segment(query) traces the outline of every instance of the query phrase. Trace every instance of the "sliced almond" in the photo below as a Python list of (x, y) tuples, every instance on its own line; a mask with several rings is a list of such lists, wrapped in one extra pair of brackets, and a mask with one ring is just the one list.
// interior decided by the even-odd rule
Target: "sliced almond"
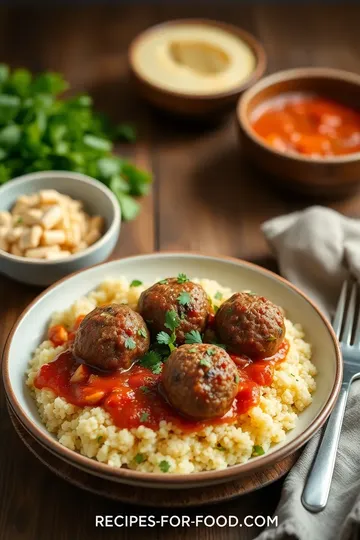
[(89, 375), (89, 371), (87, 367), (82, 364), (80, 364), (70, 379), (71, 384), (72, 383), (79, 383), (84, 382), (88, 379)]

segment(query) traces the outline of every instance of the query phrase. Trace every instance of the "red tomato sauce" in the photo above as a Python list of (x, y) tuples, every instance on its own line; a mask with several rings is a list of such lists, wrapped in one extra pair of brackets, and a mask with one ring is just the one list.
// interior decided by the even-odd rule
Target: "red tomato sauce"
[(156, 374), (136, 363), (129, 370), (121, 372), (106, 373), (81, 363), (73, 355), (70, 349), (60, 353), (55, 360), (42, 366), (33, 382), (38, 389), (46, 388), (51, 389), (55, 394), (64, 398), (69, 402), (79, 407), (92, 406), (101, 406), (110, 414), (115, 425), (121, 428), (132, 428), (144, 425), (155, 430), (159, 428), (159, 423), (163, 420), (170, 422), (185, 432), (196, 432), (208, 425), (216, 425), (236, 422), (237, 418), (259, 403), (260, 397), (260, 386), (268, 386), (272, 383), (275, 366), (286, 358), (290, 346), (285, 339), (277, 353), (266, 360), (252, 360), (246, 357), (231, 356), (237, 365), (239, 373), (239, 390), (230, 410), (221, 418), (202, 421), (193, 421), (182, 416), (168, 404), (162, 391), (161, 374)]
[(255, 109), (252, 124), (254, 131), (268, 144), (275, 149), (282, 152), (295, 152), (312, 157), (329, 157), (360, 152), (360, 113), (353, 109), (326, 98), (307, 94), (285, 94), (276, 98), (271, 99)]

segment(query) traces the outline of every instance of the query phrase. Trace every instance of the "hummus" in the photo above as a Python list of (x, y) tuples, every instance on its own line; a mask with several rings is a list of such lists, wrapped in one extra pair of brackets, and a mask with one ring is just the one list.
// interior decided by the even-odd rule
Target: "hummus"
[(256, 58), (248, 44), (239, 37), (221, 28), (205, 24), (188, 24), (184, 23), (151, 29), (142, 36), (135, 46), (132, 57), (133, 67), (139, 76), (151, 84), (166, 90), (189, 95), (211, 95), (230, 91), (235, 89), (250, 77), (256, 66)]

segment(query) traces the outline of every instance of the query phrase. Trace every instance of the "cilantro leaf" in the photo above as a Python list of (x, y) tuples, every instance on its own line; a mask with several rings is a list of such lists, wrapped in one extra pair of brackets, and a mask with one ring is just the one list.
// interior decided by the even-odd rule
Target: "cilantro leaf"
[(147, 334), (145, 328), (139, 328), (137, 334), (141, 337), (146, 338), (147, 336)]
[(163, 279), (158, 282), (160, 284), (168, 284), (168, 280), (167, 279)]
[(184, 291), (182, 292), (181, 292), (177, 298), (178, 303), (183, 306), (188, 306), (190, 305), (192, 300), (191, 296), (188, 292)]
[(218, 290), (214, 296), (215, 299), (218, 300), (222, 300), (223, 296), (223, 294), (219, 291)]
[(142, 281), (138, 280), (134, 279), (136, 280), (134, 280), (130, 283), (130, 287), (137, 287), (142, 285), (143, 283)]
[(150, 413), (143, 412), (142, 414), (141, 412), (140, 421), (142, 422), (146, 422), (148, 420), (149, 414)]
[(144, 460), (145, 462), (145, 457), (142, 455), (144, 454), (138, 453), (135, 457), (134, 459), (137, 464), (141, 464)]
[(150, 387), (144, 386), (140, 386), (140, 390), (144, 393), (147, 394), (145, 393), (149, 393), (152, 391), (148, 388)]
[(158, 333), (156, 338), (158, 343), (161, 344), (169, 345), (169, 344), (171, 341), (171, 336), (167, 333), (164, 331), (162, 331)]
[(169, 471), (170, 467), (169, 461), (163, 460), (159, 463), (159, 467), (160, 469), (163, 473), (167, 473)]
[(143, 367), (150, 369), (153, 373), (158, 374), (161, 372), (162, 366), (162, 361), (161, 357), (157, 352), (153, 351), (148, 351), (140, 360), (140, 365)]
[(170, 330), (171, 331), (173, 331), (179, 326), (180, 322), (178, 315), (175, 310), (171, 310), (166, 312), (165, 317), (165, 322), (164, 326)]
[(271, 342), (276, 340), (276, 337), (272, 335), (271, 335), (267, 337), (266, 340), (267, 342)]
[(136, 343), (133, 338), (130, 337), (125, 340), (125, 348), (131, 350), (135, 349), (136, 345)]
[(186, 274), (183, 273), (179, 273), (177, 277), (177, 281), (180, 285), (181, 284), (185, 283), (189, 281), (189, 279), (186, 275)]
[(196, 330), (191, 330), (191, 331), (185, 334), (185, 343), (188, 344), (201, 344), (202, 342), (202, 338), (200, 333)]
[(201, 358), (199, 364), (202, 365), (206, 366), (207, 367), (211, 367), (211, 362), (209, 358), (203, 357), (205, 358)]
[(104, 115), (95, 112), (91, 97), (86, 94), (68, 98), (59, 95), (70, 87), (61, 74), (48, 72), (33, 76), (27, 69), (9, 70), (8, 66), (0, 64), (0, 185), (21, 174), (43, 170), (68, 170), (86, 174), (95, 178), (111, 189), (119, 202), (124, 220), (134, 219), (140, 210), (139, 203), (133, 198), (147, 194), (152, 180), (151, 175), (128, 161), (120, 158), (112, 153), (114, 139), (121, 138), (131, 142), (135, 140), (136, 134), (134, 127), (130, 124), (122, 124), (115, 128)]
[(265, 454), (265, 452), (262, 446), (256, 445), (254, 445), (253, 449), (252, 456), (260, 456)]

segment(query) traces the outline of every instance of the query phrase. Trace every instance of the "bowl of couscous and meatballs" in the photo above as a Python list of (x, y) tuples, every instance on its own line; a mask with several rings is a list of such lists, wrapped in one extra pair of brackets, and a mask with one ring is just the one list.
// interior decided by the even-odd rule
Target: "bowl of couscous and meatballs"
[[(331, 327), (309, 300), (281, 278), (249, 263), (188, 254), (154, 254), (115, 261), (81, 272), (51, 288), (22, 317), (12, 333), (5, 357), (4, 378), (10, 404), (29, 431), (58, 456), (92, 473), (121, 482), (158, 487), (187, 487), (217, 483), (248, 474), (278, 461), (302, 445), (325, 421), (336, 399), (341, 378), (340, 354)], [(45, 339), (29, 343), (21, 360), (21, 369), (13, 367), (11, 360), (18, 350), (20, 330), (26, 345), (28, 324), (42, 303), (39, 323)], [(19, 391), (18, 377), (25, 377), (26, 388)]]

